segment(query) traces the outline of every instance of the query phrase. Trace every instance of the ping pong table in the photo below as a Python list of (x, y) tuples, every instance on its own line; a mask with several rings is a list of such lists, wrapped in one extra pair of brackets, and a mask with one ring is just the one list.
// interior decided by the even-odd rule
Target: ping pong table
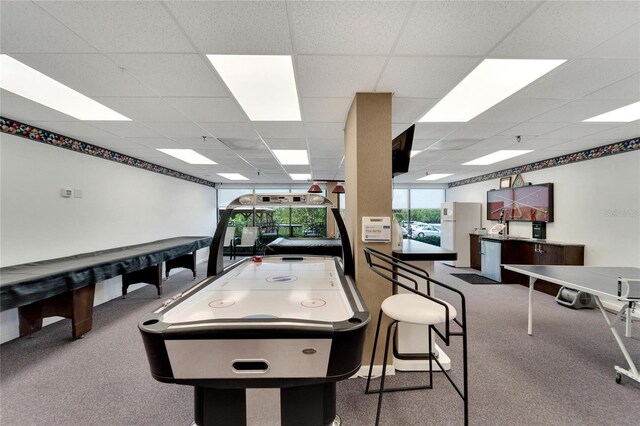
[[(555, 283), (573, 289), (591, 294), (604, 317), (629, 366), (628, 370), (615, 365), (616, 377), (616, 382), (620, 383), (622, 375), (626, 376), (640, 383), (640, 376), (639, 372), (615, 327), (626, 310), (627, 314), (627, 337), (630, 333), (630, 315), (636, 303), (640, 301), (640, 268), (628, 267), (601, 267), (538, 265), (515, 265), (503, 264), (504, 268), (521, 274), (529, 276), (528, 327), (528, 334), (532, 336), (532, 324), (533, 320), (532, 307), (533, 291), (535, 282), (539, 279)], [(619, 300), (623, 305), (611, 320), (602, 303), (600, 297)]]

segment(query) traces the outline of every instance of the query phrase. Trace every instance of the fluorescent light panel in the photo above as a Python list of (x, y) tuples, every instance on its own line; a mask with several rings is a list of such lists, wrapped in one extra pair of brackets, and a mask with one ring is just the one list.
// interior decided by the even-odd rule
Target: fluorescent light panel
[(108, 121), (130, 121), (130, 119), (122, 115), (57, 81), (5, 54), (0, 54), (0, 87), (15, 94), (45, 106), (81, 120)]
[(518, 156), (531, 152), (533, 150), (500, 150), (488, 155), (479, 158), (462, 164), (464, 165), (488, 165)]
[(453, 175), (450, 173), (448, 174), (431, 174), (421, 178), (417, 179), (419, 181), (433, 181), (441, 179)]
[(412, 150), (410, 154), (410, 158), (412, 158), (416, 155), (417, 155), (424, 151), (422, 150)]
[(309, 163), (307, 152), (306, 150), (273, 150), (274, 154), (282, 165), (308, 165)]
[(252, 121), (300, 121), (301, 117), (291, 56), (261, 55), (206, 55), (216, 70), (245, 112)]
[(631, 122), (640, 119), (640, 102), (636, 102), (631, 104), (608, 112), (582, 121), (586, 122)]
[(302, 180), (304, 181), (311, 180), (311, 175), (310, 173), (306, 174), (301, 174), (291, 173), (289, 174), (292, 180)]
[(211, 165), (215, 165), (217, 163), (202, 155), (190, 149), (157, 149), (160, 151), (190, 164)]
[(529, 84), (562, 64), (566, 60), (511, 59), (485, 59), (466, 77), (439, 102), (418, 121), (421, 122), (467, 122)]
[(236, 173), (216, 173), (220, 176), (227, 179), (232, 180), (249, 180), (248, 178), (240, 174)]

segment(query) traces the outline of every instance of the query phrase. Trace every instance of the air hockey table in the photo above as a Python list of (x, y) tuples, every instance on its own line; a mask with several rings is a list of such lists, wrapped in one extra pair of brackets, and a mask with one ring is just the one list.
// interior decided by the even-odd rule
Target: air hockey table
[[(139, 326), (153, 377), (159, 381), (193, 386), (195, 402), (194, 424), (199, 426), (220, 425), (331, 425), (340, 423), (336, 410), (336, 382), (351, 377), (360, 369), (366, 327), (371, 317), (350, 275), (345, 273), (343, 260), (337, 257), (308, 255), (284, 255), (247, 258), (207, 278), (175, 297), (141, 319)], [(304, 206), (320, 197), (323, 204), (330, 201), (319, 195), (303, 194), (294, 199), (291, 193), (277, 203)], [(217, 252), (217, 236), (223, 229), (214, 236), (211, 251)], [(210, 255), (209, 271), (213, 257), (223, 256), (221, 251)], [(226, 228), (224, 214), (217, 228)]]

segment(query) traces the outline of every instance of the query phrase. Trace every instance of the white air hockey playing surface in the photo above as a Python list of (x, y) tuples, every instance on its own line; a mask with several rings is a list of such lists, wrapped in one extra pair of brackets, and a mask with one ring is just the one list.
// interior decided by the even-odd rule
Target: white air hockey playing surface
[(163, 321), (175, 324), (202, 320), (256, 318), (284, 318), (333, 322), (348, 320), (354, 315), (340, 281), (340, 277), (333, 258), (319, 257), (278, 257), (263, 257), (259, 262), (246, 262), (223, 276), (213, 281), (195, 295), (164, 314)]

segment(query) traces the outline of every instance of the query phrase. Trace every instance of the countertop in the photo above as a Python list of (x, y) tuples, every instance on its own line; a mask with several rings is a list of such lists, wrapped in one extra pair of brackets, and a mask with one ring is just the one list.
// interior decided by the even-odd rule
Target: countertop
[(453, 251), (429, 244), (410, 239), (403, 239), (403, 246), (402, 250), (393, 250), (392, 255), (396, 258), (406, 261), (434, 261), (457, 260), (457, 252)]
[(544, 239), (538, 239), (522, 237), (512, 236), (503, 236), (484, 234), (486, 235), (475, 234), (471, 235), (479, 235), (480, 239), (490, 240), (497, 241), (510, 241), (512, 240), (517, 241), (521, 241), (533, 243), (546, 244), (568, 246), (584, 246), (584, 244), (570, 243), (564, 242), (552, 241)]

